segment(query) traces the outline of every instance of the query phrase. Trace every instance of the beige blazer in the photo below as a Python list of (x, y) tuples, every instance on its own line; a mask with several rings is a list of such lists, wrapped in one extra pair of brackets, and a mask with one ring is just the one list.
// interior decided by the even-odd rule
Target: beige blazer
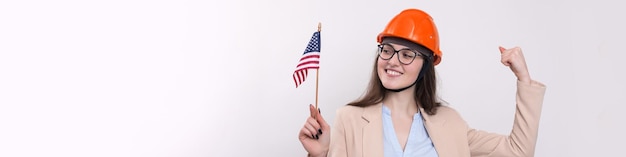
[[(478, 157), (489, 156), (497, 157), (516, 156), (534, 156), (535, 147), (543, 99), (545, 91), (545, 86), (533, 80), (531, 84), (517, 83), (516, 103), (517, 103), (513, 128), (510, 135), (502, 135), (478, 130), (470, 128), (467, 124), (454, 109), (444, 106), (438, 108), (436, 115), (428, 115), (421, 108), (425, 127), (434, 145), (435, 149), (440, 157), (465, 157), (474, 156)], [(328, 157), (383, 157), (383, 151), (382, 104), (366, 107), (346, 106), (339, 109), (331, 132), (331, 139)]]

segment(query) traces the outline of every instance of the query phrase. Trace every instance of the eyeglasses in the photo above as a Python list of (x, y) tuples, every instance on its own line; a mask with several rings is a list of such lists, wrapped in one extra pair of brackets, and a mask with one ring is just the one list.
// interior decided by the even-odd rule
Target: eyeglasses
[(388, 60), (392, 58), (396, 53), (399, 54), (398, 59), (402, 64), (408, 65), (412, 63), (415, 59), (415, 58), (419, 56), (421, 58), (422, 54), (415, 50), (404, 48), (399, 50), (395, 50), (391, 45), (387, 44), (380, 44), (382, 45), (378, 45), (378, 54), (380, 58), (384, 60)]

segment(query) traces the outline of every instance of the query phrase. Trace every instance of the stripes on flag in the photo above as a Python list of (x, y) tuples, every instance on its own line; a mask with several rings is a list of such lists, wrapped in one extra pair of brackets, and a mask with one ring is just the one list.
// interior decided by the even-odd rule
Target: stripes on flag
[(321, 48), (320, 37), (320, 33), (319, 31), (314, 33), (306, 49), (297, 66), (296, 65), (296, 69), (293, 74), (293, 79), (296, 86), (296, 88), (305, 81), (306, 78), (308, 74), (308, 69), (319, 69), (320, 50)]

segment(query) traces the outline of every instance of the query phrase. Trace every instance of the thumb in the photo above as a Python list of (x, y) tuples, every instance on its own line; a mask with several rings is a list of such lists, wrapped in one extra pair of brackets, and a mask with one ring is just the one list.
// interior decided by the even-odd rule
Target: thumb
[(501, 55), (501, 63), (506, 66), (510, 66), (511, 64), (508, 58), (509, 58), (507, 54), (505, 54), (506, 48), (505, 48), (501, 46), (499, 46), (499, 48)]

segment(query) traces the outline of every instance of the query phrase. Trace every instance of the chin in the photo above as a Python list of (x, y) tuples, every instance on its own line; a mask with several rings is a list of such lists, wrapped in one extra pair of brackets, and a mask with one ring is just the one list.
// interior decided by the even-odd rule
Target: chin
[(388, 83), (389, 84), (382, 83), (383, 87), (387, 89), (397, 89), (402, 88), (407, 86), (396, 85), (394, 84), (390, 84)]

